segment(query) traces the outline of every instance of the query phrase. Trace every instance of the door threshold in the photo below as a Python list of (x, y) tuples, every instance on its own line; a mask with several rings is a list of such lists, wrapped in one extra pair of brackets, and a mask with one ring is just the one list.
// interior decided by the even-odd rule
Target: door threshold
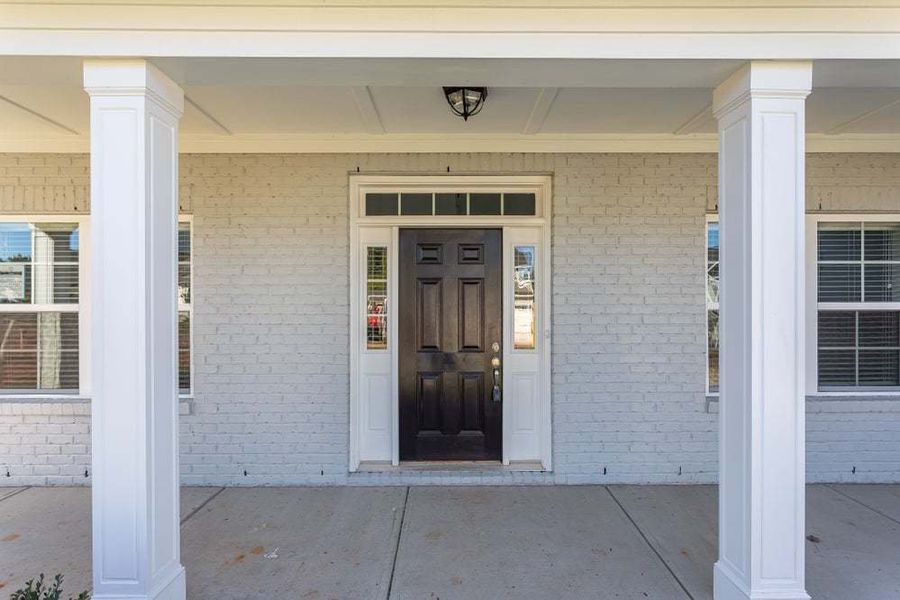
[(434, 472), (438, 471), (445, 472), (510, 472), (535, 471), (540, 472), (545, 470), (539, 461), (511, 461), (509, 465), (505, 465), (500, 461), (470, 461), (461, 460), (457, 461), (404, 461), (397, 465), (386, 462), (370, 461), (361, 461), (357, 472)]

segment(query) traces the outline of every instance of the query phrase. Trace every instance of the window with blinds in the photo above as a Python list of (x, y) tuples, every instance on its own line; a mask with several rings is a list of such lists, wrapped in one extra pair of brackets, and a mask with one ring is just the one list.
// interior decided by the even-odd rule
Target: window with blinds
[(707, 361), (708, 371), (707, 388), (710, 393), (717, 393), (719, 389), (719, 223), (710, 221), (707, 225), (706, 287), (707, 342)]
[(861, 222), (819, 222), (817, 232), (817, 329), (818, 381), (820, 389), (880, 389), (900, 386), (900, 222), (865, 221)]
[(188, 395), (192, 392), (192, 353), (191, 349), (192, 337), (192, 242), (192, 230), (190, 222), (180, 222), (178, 232), (178, 376), (179, 394)]
[(12, 393), (44, 391), (57, 392), (79, 392), (79, 302), (80, 298), (79, 279), (80, 238), (78, 223), (54, 222), (0, 222), (0, 392)]

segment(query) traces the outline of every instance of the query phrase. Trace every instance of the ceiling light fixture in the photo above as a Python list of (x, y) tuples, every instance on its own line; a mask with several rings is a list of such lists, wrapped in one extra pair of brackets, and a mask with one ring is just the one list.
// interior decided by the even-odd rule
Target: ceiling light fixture
[(487, 94), (487, 87), (443, 87), (444, 94), (449, 105), (453, 113), (467, 121), (469, 117), (476, 115), (482, 110)]

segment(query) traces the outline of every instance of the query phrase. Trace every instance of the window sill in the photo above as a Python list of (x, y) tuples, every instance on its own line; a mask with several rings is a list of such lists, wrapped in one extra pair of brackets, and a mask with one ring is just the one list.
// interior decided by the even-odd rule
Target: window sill
[[(13, 406), (18, 405), (81, 405), (90, 404), (91, 400), (91, 396), (59, 394), (10, 394), (8, 395), (0, 395), (0, 406), (9, 405)], [(194, 414), (194, 397), (192, 393), (191, 395), (181, 395), (178, 397), (179, 403), (179, 415), (181, 416)]]
[[(900, 413), (900, 392), (860, 393), (840, 393), (832, 392), (824, 393), (820, 392), (806, 395), (806, 411), (813, 414), (820, 413)], [(719, 394), (706, 394), (706, 413), (715, 414), (719, 412)]]

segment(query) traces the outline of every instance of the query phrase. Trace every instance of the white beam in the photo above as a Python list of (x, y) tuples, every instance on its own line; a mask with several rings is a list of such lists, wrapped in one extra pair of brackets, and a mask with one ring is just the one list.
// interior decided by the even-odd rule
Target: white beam
[(84, 62), (84, 86), (91, 99), (91, 300), (92, 328), (92, 457), (93, 597), (97, 600), (185, 600), (184, 568), (180, 565), (176, 322), (177, 318), (176, 270), (178, 177), (178, 120), (183, 111), (182, 90), (157, 69), (143, 60), (105, 60)]
[(219, 130), (226, 135), (233, 135), (232, 131), (211, 114), (203, 107), (185, 94), (184, 99), (185, 103), (190, 105), (200, 113)]
[(1, 101), (37, 118), (42, 121), (56, 128), (69, 134), (80, 135), (79, 132), (43, 114), (28, 107), (5, 96), (0, 95), (0, 101)]
[(804, 349), (804, 262), (805, 250), (804, 161), (805, 99), (811, 89), (812, 63), (751, 62), (714, 90), (714, 109), (719, 129), (719, 205), (721, 242), (719, 476), (719, 557), (714, 570), (714, 595), (717, 600), (807, 600), (804, 577), (805, 460)]
[(558, 94), (559, 88), (554, 87), (540, 88), (531, 112), (523, 128), (522, 133), (528, 135), (536, 134), (540, 132)]
[(694, 133), (699, 126), (713, 119), (712, 109), (712, 105), (708, 104), (677, 128), (673, 133), (676, 135), (682, 135)]
[(486, 2), (378, 2), (373, 5), (350, 3), (313, 6), (253, 2), (207, 5), (187, 0), (155, 3), (85, 1), (78, 3), (47, 1), (4, 4), (0, 16), (0, 54), (92, 56), (233, 56), (308, 57), (631, 58), (699, 59), (756, 57), (761, 59), (900, 58), (900, 5), (870, 0), (864, 7), (817, 1), (783, 3), (744, 0), (739, 4), (695, 3), (691, 6), (642, 0), (623, 7), (620, 2), (571, 4)]
[(827, 134), (831, 135), (844, 133), (860, 123), (870, 118), (897, 106), (900, 105), (900, 96), (875, 108), (865, 112), (853, 118), (843, 122), (833, 127), (826, 131)]
[(360, 117), (364, 125), (366, 132), (370, 134), (382, 134), (386, 132), (381, 118), (374, 101), (370, 88), (366, 86), (353, 86), (351, 90)]

